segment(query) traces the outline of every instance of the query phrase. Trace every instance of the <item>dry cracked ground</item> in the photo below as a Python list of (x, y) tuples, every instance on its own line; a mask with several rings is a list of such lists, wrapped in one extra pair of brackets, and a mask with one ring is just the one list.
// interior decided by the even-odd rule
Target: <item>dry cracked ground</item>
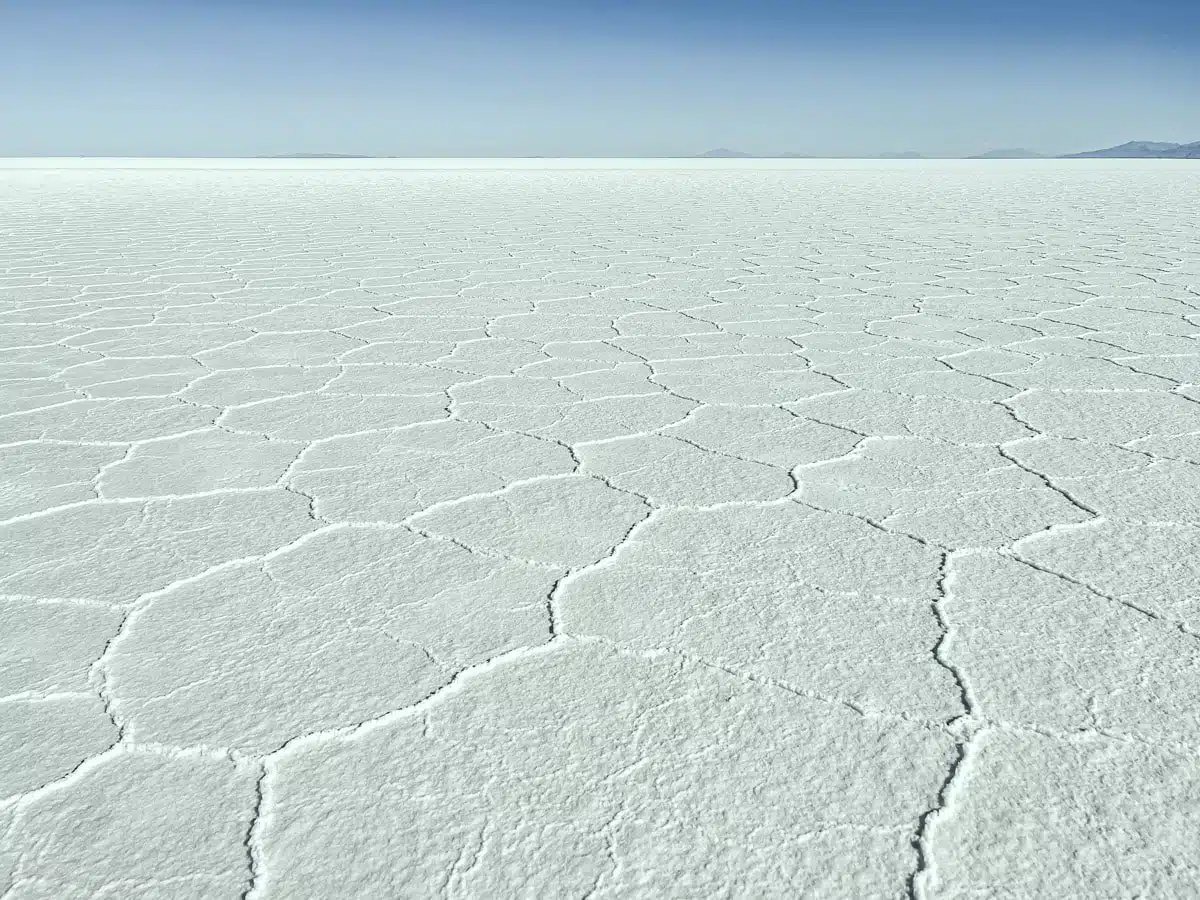
[(12, 166), (0, 174), (0, 881), (6, 898), (445, 897), (1181, 898), (1200, 890), (1200, 170), (1184, 163), (1025, 163), (596, 165), (453, 168), (320, 164)]

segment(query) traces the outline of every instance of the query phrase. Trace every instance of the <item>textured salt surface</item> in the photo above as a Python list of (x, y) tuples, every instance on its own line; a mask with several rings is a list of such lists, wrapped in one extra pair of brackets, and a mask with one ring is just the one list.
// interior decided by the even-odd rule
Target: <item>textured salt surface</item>
[(1187, 897), (1200, 877), (1200, 294), (1200, 172), (1171, 163), (683, 164), (281, 164), (9, 163), (0, 172), (0, 878), (9, 898), (134, 897)]

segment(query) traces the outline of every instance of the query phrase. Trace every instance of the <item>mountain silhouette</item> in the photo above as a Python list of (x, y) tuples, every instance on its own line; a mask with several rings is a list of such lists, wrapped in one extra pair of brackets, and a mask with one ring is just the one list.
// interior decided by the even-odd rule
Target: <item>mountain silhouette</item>
[(984, 153), (968, 157), (970, 159), (1029, 159), (1046, 158), (1047, 155), (1022, 148), (1006, 148), (1002, 149), (991, 150)]
[(1200, 142), (1186, 144), (1146, 141), (1131, 141), (1113, 147), (1064, 155), (1060, 158), (1200, 158)]

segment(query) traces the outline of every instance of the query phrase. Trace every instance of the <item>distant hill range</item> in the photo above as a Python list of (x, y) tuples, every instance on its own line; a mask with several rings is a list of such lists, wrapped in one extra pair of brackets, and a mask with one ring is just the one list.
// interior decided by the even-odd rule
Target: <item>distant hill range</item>
[[(1145, 141), (1132, 141), (1118, 146), (1103, 149), (1056, 156), (1021, 148), (996, 149), (966, 158), (981, 160), (1014, 159), (1081, 158), (1200, 159), (1200, 141), (1185, 144)], [(762, 157), (745, 152), (721, 148), (699, 154), (698, 158), (725, 159), (778, 158), (802, 159), (809, 158), (847, 158), (843, 157), (821, 157), (813, 154), (791, 153), (772, 154)], [(915, 151), (894, 152), (854, 158), (914, 160), (940, 157), (926, 157)]]
[(1103, 149), (1065, 155), (1063, 158), (1109, 158), (1200, 159), (1200, 141), (1185, 144), (1145, 141), (1132, 141), (1117, 146)]
[[(965, 158), (976, 160), (1032, 159), (1054, 158), (1075, 159), (1093, 158), (1188, 159), (1200, 159), (1200, 141), (1185, 144), (1166, 142), (1132, 141), (1116, 146), (1102, 149), (1056, 156), (1022, 148), (1006, 148), (992, 150)], [(827, 156), (794, 152), (759, 155), (727, 148), (715, 148), (693, 157), (699, 159), (820, 159), (825, 158), (903, 160), (937, 159), (946, 157), (927, 157), (916, 151), (893, 152), (862, 156)], [(396, 158), (344, 153), (291, 153), (255, 157), (261, 159), (331, 160), (357, 159), (383, 159)]]
[(1008, 149), (1000, 149), (988, 151), (984, 153), (968, 157), (970, 159), (1034, 159), (1047, 158), (1047, 154), (1043, 154), (1038, 152), (1020, 148), (1012, 148)]
[(722, 148), (717, 148), (698, 154), (695, 158), (718, 159), (743, 159), (756, 158), (753, 154)]

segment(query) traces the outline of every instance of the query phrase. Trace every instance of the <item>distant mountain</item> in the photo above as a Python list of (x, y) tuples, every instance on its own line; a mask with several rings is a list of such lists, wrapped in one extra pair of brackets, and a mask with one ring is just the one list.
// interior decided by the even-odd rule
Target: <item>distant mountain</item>
[(1009, 148), (992, 150), (978, 155), (966, 157), (970, 159), (1031, 159), (1046, 158), (1048, 155), (1021, 148)]
[(700, 154), (694, 158), (723, 159), (745, 159), (754, 158), (753, 154), (743, 152), (724, 148), (716, 148)]
[(884, 159), (924, 159), (923, 155), (915, 151), (904, 151), (879, 154), (873, 158)]
[(367, 155), (353, 154), (327, 153), (294, 153), (257, 157), (268, 159), (366, 159), (375, 158)]
[(1176, 143), (1144, 141), (1132, 141), (1114, 147), (1065, 155), (1061, 158), (1200, 158), (1200, 142), (1182, 145)]
[(1162, 152), (1162, 158), (1200, 159), (1200, 141), (1179, 145), (1167, 151)]

